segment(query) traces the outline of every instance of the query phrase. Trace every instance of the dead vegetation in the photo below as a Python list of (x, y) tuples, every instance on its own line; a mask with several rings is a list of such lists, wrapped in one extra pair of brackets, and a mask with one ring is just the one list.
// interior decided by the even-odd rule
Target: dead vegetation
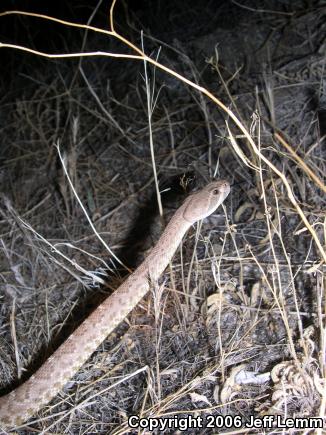
[[(212, 177), (226, 178), (234, 184), (224, 208), (190, 231), (169, 269), (131, 316), (100, 347), (59, 396), (32, 421), (20, 428), (18, 433), (128, 433), (128, 416), (153, 417), (241, 416), (244, 422), (249, 416), (323, 417), (325, 412), (325, 241), (325, 127), (322, 122), (325, 110), (325, 52), (323, 10), (318, 4), (311, 9), (298, 5), (291, 15), (260, 11), (266, 21), (262, 25), (248, 9), (237, 30), (251, 48), (237, 59), (227, 56), (240, 38), (228, 29), (223, 32), (230, 37), (223, 46), (216, 43), (223, 37), (222, 29), (192, 41), (191, 50), (202, 55), (197, 63), (178, 40), (167, 46), (145, 34), (142, 41), (146, 55), (136, 52), (145, 62), (106, 56), (76, 60), (46, 60), (35, 76), (19, 77), (23, 87), (8, 93), (1, 104), (1, 193), (0, 382), (4, 392), (29, 375), (103, 298), (118, 286), (128, 269), (136, 267), (160, 234), (159, 211), (162, 202), (162, 220), (167, 220), (184, 196), (179, 192), (193, 183), (202, 184)], [(248, 29), (255, 24), (258, 50), (253, 50), (254, 41), (249, 41)], [(247, 430), (225, 426), (214, 430), (243, 433)], [(279, 433), (272, 426), (267, 433)], [(60, 145), (61, 161), (55, 145)]]

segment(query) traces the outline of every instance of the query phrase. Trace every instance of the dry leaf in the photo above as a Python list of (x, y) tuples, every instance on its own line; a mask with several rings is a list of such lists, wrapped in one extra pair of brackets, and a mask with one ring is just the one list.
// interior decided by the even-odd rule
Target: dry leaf
[(228, 402), (233, 394), (233, 393), (239, 389), (235, 379), (238, 373), (243, 370), (246, 366), (244, 363), (240, 365), (232, 368), (228, 378), (225, 381), (220, 394), (220, 400), (223, 404)]
[(251, 290), (250, 301), (251, 299), (251, 304), (252, 306), (256, 306), (260, 297), (261, 297), (261, 292), (262, 284), (259, 280), (258, 282), (254, 283)]
[(202, 402), (206, 403), (207, 405), (212, 406), (212, 405), (209, 400), (208, 400), (206, 396), (198, 394), (199, 393), (189, 393), (191, 400), (193, 403)]
[(271, 376), (270, 372), (268, 372), (260, 374), (258, 372), (252, 371), (242, 370), (236, 375), (235, 380), (238, 385), (245, 385), (247, 384), (260, 385), (270, 381)]
[(220, 386), (218, 385), (216, 385), (214, 389), (213, 395), (215, 403), (218, 404), (219, 404), (220, 400)]

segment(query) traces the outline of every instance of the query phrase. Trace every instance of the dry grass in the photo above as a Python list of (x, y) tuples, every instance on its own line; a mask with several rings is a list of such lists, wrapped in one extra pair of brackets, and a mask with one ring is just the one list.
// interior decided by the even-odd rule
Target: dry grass
[[(240, 68), (230, 71), (223, 67), (216, 48), (210, 47), (211, 56), (205, 67), (222, 84), (215, 93), (202, 86), (202, 75), (193, 61), (178, 47), (165, 47), (180, 59), (177, 73), (160, 62), (159, 55), (149, 56), (115, 31), (112, 4), (110, 31), (96, 30), (133, 48), (133, 55), (113, 54), (127, 62), (128, 68), (111, 61), (109, 71), (101, 60), (84, 59), (77, 69), (74, 63), (55, 64), (57, 78), (45, 69), (13, 103), (9, 95), (3, 108), (2, 151), (1, 181), (6, 184), (1, 199), (1, 226), (0, 355), (1, 387), (10, 389), (16, 380), (30, 375), (33, 371), (106, 294), (118, 286), (127, 269), (135, 267), (160, 233), (157, 207), (165, 221), (182, 199), (176, 196), (176, 184), (188, 185), (194, 177), (200, 185), (212, 176), (230, 179), (235, 184), (224, 208), (191, 231), (159, 283), (117, 331), (109, 337), (55, 400), (20, 431), (46, 433), (128, 433), (128, 416), (152, 417), (221, 416), (261, 417), (278, 414), (285, 417), (324, 416), (326, 396), (325, 371), (325, 234), (324, 195), (325, 157), (317, 119), (319, 110), (309, 110), (304, 86), (325, 96), (324, 61), (307, 57), (304, 66), (314, 65), (314, 70), (293, 78), (290, 70), (303, 71), (296, 64), (286, 64), (264, 77), (264, 84), (255, 86), (243, 76)], [(135, 81), (121, 94), (103, 81), (107, 74), (129, 84), (128, 67)], [(313, 23), (318, 10), (296, 15), (293, 27)], [(287, 15), (275, 17), (277, 26), (288, 25)], [(220, 430), (243, 433), (247, 430), (224, 426)], [(159, 44), (148, 36), (143, 43), (151, 47)], [(129, 61), (144, 60), (144, 70)], [(161, 86), (163, 80), (171, 80), (167, 89)], [(60, 139), (61, 160), (55, 146)], [(265, 432), (278, 433), (272, 427)], [(102, 57), (113, 57), (108, 51)]]

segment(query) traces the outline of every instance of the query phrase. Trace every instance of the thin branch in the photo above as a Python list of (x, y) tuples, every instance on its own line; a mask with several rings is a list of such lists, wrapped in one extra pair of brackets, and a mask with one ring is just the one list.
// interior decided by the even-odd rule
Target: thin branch
[(316, 185), (326, 193), (326, 187), (325, 185), (319, 178), (308, 166), (298, 155), (292, 148), (278, 132), (275, 132), (274, 135), (275, 139), (279, 141), (287, 150), (291, 155), (297, 162), (299, 165), (315, 183)]
[(304, 224), (312, 236), (325, 263), (326, 261), (326, 253), (318, 236), (310, 224), (296, 200), (289, 183), (283, 173), (261, 153), (254, 141), (247, 130), (233, 112), (229, 109), (217, 98), (208, 90), (200, 86), (176, 72), (149, 57), (128, 40), (114, 31), (107, 31), (91, 26), (74, 23), (40, 14), (31, 13), (20, 11), (7, 11), (0, 14), (2, 16), (13, 14), (17, 14), (42, 18), (72, 27), (88, 29), (100, 33), (115, 37), (136, 52), (138, 55), (119, 54), (115, 53), (98, 51), (90, 53), (56, 54), (49, 54), (18, 45), (0, 43), (0, 47), (13, 48), (39, 55), (43, 57), (54, 58), (72, 58), (82, 56), (86, 57), (95, 56), (101, 56), (121, 58), (128, 58), (138, 60), (146, 61), (154, 65), (158, 68), (177, 78), (208, 97), (230, 117), (245, 136), (256, 155), (276, 174), (280, 177), (286, 189), (290, 201), (301, 218)]

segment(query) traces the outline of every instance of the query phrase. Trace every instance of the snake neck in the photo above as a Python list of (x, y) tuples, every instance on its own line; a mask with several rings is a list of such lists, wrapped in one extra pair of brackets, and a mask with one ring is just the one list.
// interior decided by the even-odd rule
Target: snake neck
[(140, 266), (140, 270), (148, 276), (150, 280), (157, 280), (169, 263), (182, 240), (183, 236), (193, 224), (184, 219), (183, 214), (186, 203), (184, 203), (176, 212), (171, 219), (154, 247), (148, 256)]

